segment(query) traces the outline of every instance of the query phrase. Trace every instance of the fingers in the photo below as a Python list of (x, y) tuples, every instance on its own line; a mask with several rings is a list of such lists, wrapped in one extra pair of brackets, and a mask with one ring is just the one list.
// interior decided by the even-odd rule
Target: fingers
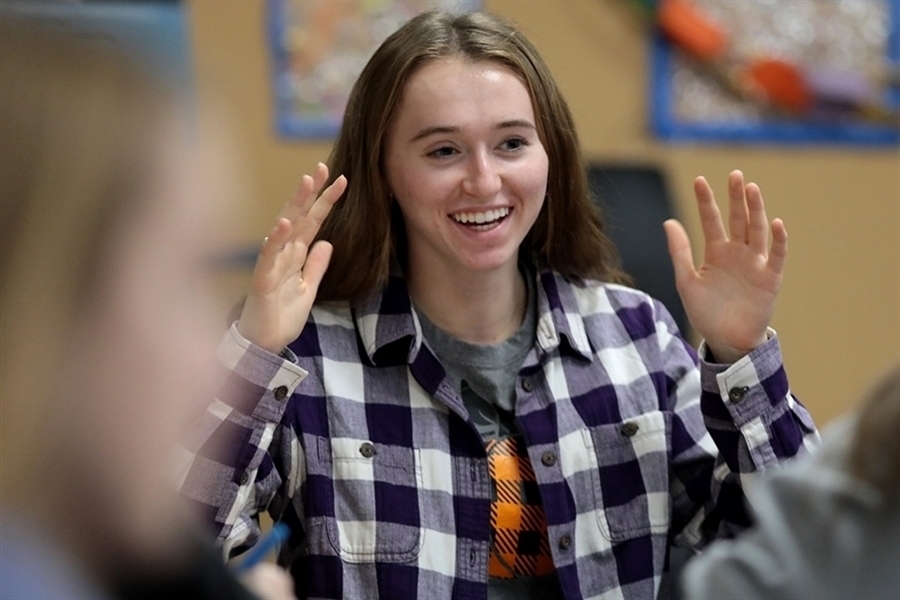
[(761, 192), (758, 186), (754, 183), (750, 183), (745, 187), (746, 195), (746, 201), (747, 211), (749, 215), (748, 220), (746, 241), (754, 252), (765, 255), (768, 249), (768, 237), (769, 227)]
[[(286, 238), (278, 238), (282, 247), (290, 241), (298, 241), (308, 246), (312, 241), (334, 204), (346, 190), (347, 180), (343, 175), (339, 177), (324, 191), (320, 190), (328, 178), (328, 169), (326, 165), (319, 162), (312, 176), (304, 175), (298, 188), (291, 200), (287, 203), (277, 219), (287, 221), (291, 225), (285, 233)], [(270, 234), (269, 239), (274, 238)]]
[[(327, 177), (327, 167), (320, 163), (313, 177), (304, 176), (297, 194), (282, 212), (269, 234), (265, 239), (259, 254), (254, 272), (255, 279), (260, 282), (273, 276), (280, 278), (286, 274), (295, 273), (302, 268), (306, 279), (306, 266), (312, 258), (308, 250), (321, 226), (334, 204), (346, 190), (347, 180), (343, 175), (339, 177), (317, 197), (317, 190)], [(329, 244), (326, 256), (322, 265), (313, 265), (312, 272), (322, 271), (317, 277), (320, 281), (330, 259), (331, 251)], [(278, 266), (281, 255), (290, 259)], [(286, 216), (291, 214), (297, 215), (293, 220)], [(323, 259), (321, 253), (316, 260)], [(315, 199), (311, 203), (309, 197)]]
[(788, 246), (788, 238), (786, 229), (781, 219), (775, 219), (771, 225), (773, 240), (772, 247), (769, 253), (767, 264), (770, 270), (778, 274), (783, 272), (787, 254)]
[(727, 239), (721, 219), (720, 213), (716, 204), (712, 190), (704, 177), (701, 176), (694, 180), (694, 190), (698, 203), (698, 208), (701, 225), (706, 243), (724, 241)]
[(729, 205), (729, 230), (731, 240), (741, 242), (747, 242), (748, 218), (748, 211), (744, 183), (743, 173), (739, 170), (734, 170), (729, 174), (728, 183)]
[(320, 284), (328, 267), (333, 251), (333, 246), (328, 242), (321, 240), (312, 246), (307, 257), (303, 270), (303, 280), (310, 289), (314, 297), (317, 293)]
[(256, 271), (265, 273), (269, 272), (274, 265), (278, 254), (284, 247), (290, 238), (292, 227), (291, 223), (285, 218), (279, 217), (269, 234), (264, 240), (257, 259)]
[(292, 198), (285, 206), (280, 216), (286, 218), (292, 222), (296, 222), (301, 217), (306, 215), (315, 201), (322, 187), (327, 180), (328, 176), (328, 167), (323, 163), (319, 162), (316, 167), (312, 176), (308, 175), (302, 175), (300, 183)]
[[(748, 244), (755, 252), (765, 255), (768, 249), (769, 226), (760, 188), (754, 183), (745, 184), (743, 173), (739, 170), (734, 170), (729, 174), (728, 183), (729, 205), (729, 239), (734, 242)], [(715, 206), (714, 200), (704, 215), (704, 201), (707, 194), (712, 200), (712, 193), (707, 183), (699, 177), (695, 184), (695, 189), (700, 205), (702, 223), (707, 242), (725, 239), (719, 236), (719, 229), (716, 225), (720, 219), (717, 211), (712, 210)]]
[(676, 283), (679, 287), (681, 283), (688, 281), (695, 273), (692, 252), (687, 234), (681, 223), (673, 219), (668, 219), (663, 225), (667, 240), (668, 249), (673, 265)]
[(294, 224), (294, 231), (300, 241), (308, 245), (312, 242), (325, 219), (338, 199), (342, 196), (347, 186), (347, 180), (342, 174), (327, 188), (320, 195), (312, 205), (304, 218), (300, 219)]
[(313, 178), (308, 175), (303, 175), (299, 184), (293, 195), (283, 208), (278, 217), (283, 218), (293, 222), (308, 210), (308, 206), (316, 196), (311, 192), (314, 185)]
[(320, 162), (317, 165), (312, 177), (313, 181), (313, 188), (316, 193), (322, 189), (328, 178), (329, 171), (327, 167), (324, 163)]
[(288, 600), (295, 599), (293, 578), (287, 571), (271, 563), (264, 562), (254, 567), (248, 572), (240, 576), (241, 583), (251, 592), (262, 600)]

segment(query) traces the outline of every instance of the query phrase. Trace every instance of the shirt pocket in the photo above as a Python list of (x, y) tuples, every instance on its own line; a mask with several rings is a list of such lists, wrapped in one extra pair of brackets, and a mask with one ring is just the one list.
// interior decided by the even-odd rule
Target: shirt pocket
[(342, 560), (352, 563), (387, 562), (407, 562), (415, 559), (421, 550), (423, 530), (419, 513), (418, 495), (422, 485), (421, 469), (417, 449), (376, 443), (363, 439), (339, 438), (319, 438), (318, 457), (324, 467), (330, 466), (333, 494), (331, 514), (323, 515), (324, 526), (330, 543)]
[(671, 427), (670, 414), (655, 411), (624, 420), (620, 423), (594, 427), (584, 431), (584, 439), (592, 464), (592, 484), (597, 516), (602, 534), (611, 541), (621, 541), (650, 534), (664, 534), (668, 532), (670, 520), (669, 464)]

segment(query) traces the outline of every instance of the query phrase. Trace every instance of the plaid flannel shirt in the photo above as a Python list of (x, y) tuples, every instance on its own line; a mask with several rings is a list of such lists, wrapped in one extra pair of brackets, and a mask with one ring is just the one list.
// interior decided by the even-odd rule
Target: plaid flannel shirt
[[(293, 572), (301, 598), (485, 598), (487, 594), (491, 491), (485, 447), (444, 370), (424, 340), (404, 279), (393, 275), (383, 293), (356, 307), (315, 307), (302, 335), (279, 357), (252, 345), (231, 328), (219, 351), (228, 373), (220, 394), (176, 457), (177, 484), (215, 528), (226, 553), (234, 554), (254, 544), (260, 535), (255, 515), (264, 509), (293, 529), (279, 560)], [(648, 598), (657, 595), (670, 543), (699, 548), (716, 536), (730, 535), (750, 523), (741, 486), (767, 466), (804, 452), (818, 437), (808, 412), (790, 394), (776, 337), (733, 365), (698, 364), (697, 354), (681, 337), (663, 306), (635, 289), (593, 282), (573, 283), (550, 270), (539, 272), (537, 337), (518, 374), (516, 416), (540, 490), (558, 582), (564, 598)]]

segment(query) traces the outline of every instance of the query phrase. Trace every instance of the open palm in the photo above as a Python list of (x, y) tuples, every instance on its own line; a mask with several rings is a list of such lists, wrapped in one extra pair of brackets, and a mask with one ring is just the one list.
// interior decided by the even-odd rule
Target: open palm
[(702, 176), (695, 180), (694, 187), (705, 243), (703, 262), (696, 268), (687, 234), (681, 224), (673, 220), (665, 222), (669, 251), (674, 267), (677, 288), (692, 325), (705, 339), (716, 360), (723, 362), (733, 362), (765, 341), (767, 328), (774, 312), (775, 302), (780, 288), (787, 250), (787, 233), (782, 222), (778, 218), (771, 223), (772, 245), (769, 249), (770, 227), (759, 187), (752, 183), (745, 185), (741, 171), (733, 171), (728, 178), (729, 208), (729, 236), (726, 231), (711, 188)]
[(284, 207), (262, 246), (254, 270), (247, 299), (244, 305), (237, 327), (244, 337), (255, 344), (274, 353), (279, 352), (299, 335), (306, 323), (318, 289), (331, 257), (332, 247), (328, 242), (320, 241), (311, 245), (322, 223), (346, 188), (347, 182), (343, 176), (338, 177), (326, 190), (321, 190), (328, 178), (328, 168), (320, 162), (313, 175), (304, 175), (296, 194)]

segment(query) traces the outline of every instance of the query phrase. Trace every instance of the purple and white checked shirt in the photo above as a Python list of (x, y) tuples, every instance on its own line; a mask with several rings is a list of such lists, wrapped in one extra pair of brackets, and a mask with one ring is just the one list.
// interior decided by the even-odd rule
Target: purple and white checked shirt
[[(260, 532), (253, 515), (266, 509), (294, 531), (279, 561), (290, 566), (303, 596), (311, 598), (485, 598), (487, 594), (491, 490), (484, 444), (440, 364), (424, 340), (403, 279), (392, 276), (384, 293), (359, 307), (316, 307), (305, 329), (282, 359), (246, 342), (233, 326), (219, 350), (228, 378), (193, 437), (179, 451), (179, 486), (213, 524), (227, 554), (255, 544)], [(765, 467), (804, 452), (818, 437), (808, 412), (791, 396), (775, 337), (733, 366), (700, 363), (661, 304), (630, 288), (593, 282), (577, 285), (546, 269), (539, 274), (537, 337), (518, 374), (516, 414), (541, 493), (559, 585), (564, 598), (651, 598), (657, 594), (670, 543), (699, 548), (716, 536), (728, 535), (749, 524), (742, 485)]]

